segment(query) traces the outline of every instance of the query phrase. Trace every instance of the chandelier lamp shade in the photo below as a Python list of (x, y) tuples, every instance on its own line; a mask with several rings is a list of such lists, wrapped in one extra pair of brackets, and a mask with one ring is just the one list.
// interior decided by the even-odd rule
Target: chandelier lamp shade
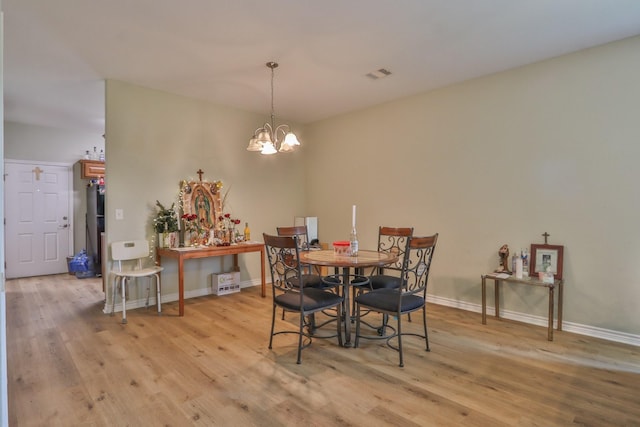
[(262, 154), (267, 155), (275, 154), (279, 152), (284, 153), (293, 151), (300, 143), (297, 138), (288, 125), (282, 124), (276, 127), (275, 124), (274, 101), (274, 69), (278, 67), (278, 63), (274, 62), (267, 62), (266, 66), (271, 69), (271, 111), (270, 122), (265, 123), (254, 132), (253, 136), (250, 140), (247, 149), (249, 151), (256, 151)]

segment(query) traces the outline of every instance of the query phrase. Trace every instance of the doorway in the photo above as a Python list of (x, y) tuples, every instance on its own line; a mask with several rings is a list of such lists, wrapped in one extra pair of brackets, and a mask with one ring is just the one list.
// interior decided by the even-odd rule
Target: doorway
[(72, 168), (67, 165), (28, 162), (23, 161), (5, 160), (5, 252), (6, 278), (12, 278), (67, 273), (67, 256), (72, 254), (73, 249), (70, 236), (73, 222), (71, 215), (71, 199)]

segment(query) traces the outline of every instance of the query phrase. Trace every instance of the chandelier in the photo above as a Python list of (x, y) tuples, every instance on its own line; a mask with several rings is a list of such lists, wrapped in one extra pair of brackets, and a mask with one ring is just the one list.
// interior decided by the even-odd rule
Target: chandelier
[(270, 122), (263, 124), (260, 128), (256, 129), (253, 136), (250, 140), (247, 149), (249, 151), (258, 151), (266, 155), (275, 154), (279, 152), (283, 153), (293, 151), (296, 146), (301, 145), (295, 134), (291, 132), (290, 128), (287, 124), (282, 124), (276, 127), (275, 125), (274, 102), (274, 69), (278, 67), (278, 63), (274, 62), (269, 62), (265, 65), (271, 69), (271, 111)]

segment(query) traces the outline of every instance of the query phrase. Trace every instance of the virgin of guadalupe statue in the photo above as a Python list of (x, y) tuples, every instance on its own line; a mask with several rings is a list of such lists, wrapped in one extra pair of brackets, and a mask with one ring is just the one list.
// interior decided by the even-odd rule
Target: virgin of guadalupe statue
[(202, 188), (197, 188), (195, 195), (194, 206), (196, 210), (197, 217), (201, 224), (206, 224), (207, 228), (211, 228), (212, 224), (210, 220), (211, 216), (211, 204), (210, 199), (206, 197), (204, 193)]

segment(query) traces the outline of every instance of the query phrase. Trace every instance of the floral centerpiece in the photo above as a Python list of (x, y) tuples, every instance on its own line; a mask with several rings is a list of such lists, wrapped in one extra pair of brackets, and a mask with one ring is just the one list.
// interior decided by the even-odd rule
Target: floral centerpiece
[(175, 209), (175, 203), (172, 203), (171, 207), (167, 208), (156, 199), (156, 205), (158, 209), (154, 218), (153, 219), (153, 227), (155, 232), (158, 233), (158, 245), (161, 247), (176, 247), (178, 242), (177, 233), (179, 230), (177, 215)]
[[(190, 244), (205, 244), (208, 240), (208, 232), (203, 225), (196, 214), (190, 214), (186, 213), (180, 218), (183, 220), (185, 227), (185, 240), (189, 240)], [(186, 233), (189, 233), (188, 237)]]

